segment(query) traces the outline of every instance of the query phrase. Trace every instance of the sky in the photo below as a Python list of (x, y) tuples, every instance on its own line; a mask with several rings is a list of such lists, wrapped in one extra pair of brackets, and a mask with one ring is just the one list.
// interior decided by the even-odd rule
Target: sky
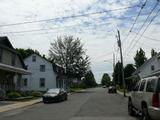
[[(122, 43), (122, 47), (124, 60), (124, 65), (130, 63), (134, 63), (134, 57), (137, 50), (142, 47), (146, 53), (146, 57), (150, 58), (150, 52), (152, 48), (159, 52), (160, 48), (159, 49), (160, 41), (159, 43), (160, 33), (159, 35), (160, 27), (160, 17), (158, 13), (160, 7), (158, 3), (157, 5), (157, 0), (147, 1), (143, 9), (141, 11), (141, 7), (145, 2), (147, 0), (0, 0), (0, 12), (1, 16), (0, 23), (0, 36), (8, 36), (11, 42), (15, 48), (31, 48), (37, 50), (42, 54), (48, 55), (48, 51), (50, 47), (50, 43), (56, 40), (57, 36), (71, 35), (75, 37), (79, 37), (84, 45), (87, 55), (89, 55), (91, 60), (91, 67), (97, 81), (99, 84), (103, 73), (108, 73), (112, 76), (113, 68), (113, 52), (115, 55), (115, 59), (116, 63), (119, 59), (119, 53), (117, 43), (117, 29), (120, 31)], [(130, 29), (134, 23), (133, 30)], [(79, 15), (80, 17), (72, 17)], [(41, 21), (39, 22), (31, 22), (33, 21)], [(91, 13), (98, 13), (96, 14), (89, 14)], [(66, 17), (68, 16), (73, 16), (71, 17)], [(137, 17), (139, 13), (139, 17)]]

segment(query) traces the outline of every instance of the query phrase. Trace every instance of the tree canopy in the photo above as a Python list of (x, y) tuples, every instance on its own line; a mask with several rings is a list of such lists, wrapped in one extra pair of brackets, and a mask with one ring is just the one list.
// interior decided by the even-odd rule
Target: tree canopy
[(153, 48), (151, 51), (151, 57), (155, 56), (157, 53)]
[(127, 64), (124, 69), (124, 78), (126, 78), (130, 77), (135, 70), (136, 70), (133, 64)]
[(121, 68), (122, 70), (122, 64), (118, 61), (115, 66), (113, 76), (113, 82), (117, 84), (122, 85), (123, 84), (122, 77), (122, 73)]
[(36, 53), (40, 55), (39, 51), (31, 49), (31, 48), (26, 49), (20, 48), (16, 48), (16, 51), (20, 54), (23, 59), (27, 58), (29, 56), (34, 53)]
[(94, 73), (93, 75), (92, 71), (88, 71), (85, 76), (83, 80), (83, 84), (84, 83), (86, 87), (91, 88), (92, 87), (96, 87), (97, 85), (96, 80), (95, 82)]
[(134, 58), (135, 62), (136, 68), (138, 68), (142, 65), (144, 64), (144, 63), (147, 59), (145, 55), (145, 53), (141, 47), (140, 50), (136, 52), (136, 54)]
[(78, 77), (80, 78), (84, 76), (89, 69), (90, 67), (89, 57), (87, 56), (79, 38), (75, 38), (72, 36), (65, 36), (63, 37), (58, 37), (56, 41), (52, 42), (50, 45), (49, 54), (49, 58), (50, 60), (64, 68), (65, 68), (66, 72), (66, 75), (69, 77)]
[(111, 80), (110, 76), (106, 73), (104, 73), (101, 80), (101, 84), (107, 86), (108, 88), (111, 82)]

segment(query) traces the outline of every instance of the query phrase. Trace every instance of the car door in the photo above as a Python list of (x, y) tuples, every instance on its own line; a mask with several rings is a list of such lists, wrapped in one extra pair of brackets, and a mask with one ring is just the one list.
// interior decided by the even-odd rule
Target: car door
[(134, 107), (136, 107), (137, 101), (136, 97), (137, 95), (138, 89), (139, 91), (140, 82), (138, 82), (134, 88), (132, 92), (132, 103)]
[(139, 110), (141, 110), (141, 102), (143, 101), (144, 91), (145, 86), (146, 82), (146, 80), (142, 80), (138, 91), (136, 95), (136, 108)]

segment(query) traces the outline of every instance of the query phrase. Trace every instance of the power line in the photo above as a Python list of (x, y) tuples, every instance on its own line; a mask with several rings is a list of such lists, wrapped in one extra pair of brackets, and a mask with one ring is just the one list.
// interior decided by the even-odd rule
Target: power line
[[(137, 37), (140, 32), (143, 28), (147, 22), (149, 18), (158, 5), (159, 3), (159, 1), (157, 1), (157, 2), (153, 8), (151, 10), (149, 14), (145, 20), (140, 28), (135, 36), (132, 40), (125, 52), (129, 50), (128, 54), (130, 51), (132, 50), (130, 49), (129, 51), (130, 45), (131, 47), (133, 43)], [(134, 46), (133, 45), (133, 47), (134, 47)]]
[(144, 30), (142, 34), (140, 36), (136, 41), (132, 47), (130, 48), (132, 49), (136, 46), (137, 42), (141, 39), (143, 35), (147, 30), (151, 24), (158, 15), (160, 11), (160, 8), (156, 13), (155, 15), (151, 20)]
[(124, 43), (130, 34), (130, 33), (134, 27), (143, 9), (145, 7), (148, 0), (146, 0), (142, 5), (138, 14), (131, 27), (126, 37), (123, 39), (122, 44)]
[[(80, 26), (84, 24), (84, 23), (80, 24), (79, 24), (67, 26), (58, 27), (43, 29), (45, 28), (41, 29), (27, 30), (21, 31), (17, 31), (13, 32), (15, 31), (11, 32), (4, 32), (0, 34), (13, 34), (17, 33), (17, 34), (21, 33), (25, 33), (36, 32), (42, 31), (55, 30), (63, 28), (65, 28), (63, 29), (77, 26)], [(107, 22), (102, 22), (102, 24), (95, 24), (96, 26), (101, 25), (110, 24)], [(89, 26), (94, 24), (88, 24)], [(124, 18), (126, 18), (125, 16)], [(112, 17), (111, 16), (111, 18), (112, 18)], [(122, 18), (122, 17), (121, 16), (121, 18)], [(86, 25), (86, 27), (87, 27), (87, 26)]]
[(102, 11), (89, 13), (76, 15), (67, 16), (54, 18), (46, 19), (32, 21), (28, 21), (16, 23), (7, 24), (3, 25), (0, 25), (0, 27), (13, 26), (27, 24), (36, 23), (49, 21), (61, 19), (63, 19), (76, 18), (83, 17), (93, 15), (105, 13), (110, 12), (122, 10), (130, 8), (139, 7), (138, 5), (134, 5), (136, 6), (132, 6), (120, 8), (110, 10), (106, 10)]

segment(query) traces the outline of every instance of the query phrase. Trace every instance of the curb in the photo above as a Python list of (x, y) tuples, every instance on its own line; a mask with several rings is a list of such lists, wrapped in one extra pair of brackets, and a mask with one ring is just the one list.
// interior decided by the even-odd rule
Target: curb
[(31, 101), (17, 103), (9, 105), (7, 105), (0, 107), (0, 113), (5, 112), (16, 109), (25, 108), (23, 107), (31, 106), (35, 104), (41, 103), (42, 101), (42, 99), (37, 100)]

